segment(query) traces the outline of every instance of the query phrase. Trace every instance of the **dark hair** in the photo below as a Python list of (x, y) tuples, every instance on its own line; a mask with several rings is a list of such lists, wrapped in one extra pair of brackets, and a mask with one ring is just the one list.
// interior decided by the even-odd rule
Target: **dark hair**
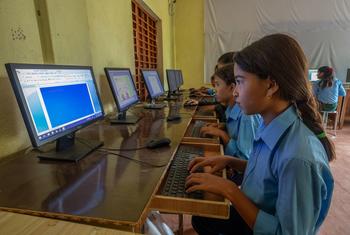
[(322, 75), (321, 80), (319, 83), (319, 85), (322, 89), (326, 87), (331, 87), (333, 84), (333, 77), (334, 79), (333, 73), (333, 69), (331, 67), (327, 66), (323, 66), (318, 69), (319, 74), (320, 73), (323, 73), (323, 77)]
[[(244, 71), (255, 74), (261, 79), (265, 79), (269, 78), (275, 81), (279, 86), (279, 96), (283, 99), (291, 102), (296, 108), (298, 114), (306, 125), (315, 135), (319, 135), (325, 131), (322, 125), (321, 116), (318, 110), (316, 101), (311, 91), (311, 87), (307, 77), (307, 72), (308, 66), (306, 57), (302, 49), (296, 40), (289, 36), (282, 34), (274, 34), (265, 37), (253, 43), (236, 54), (234, 58), (235, 63)], [(328, 137), (320, 137), (319, 139), (324, 147), (330, 161), (336, 158), (334, 145)]]
[(228, 52), (222, 55), (218, 58), (217, 63), (224, 64), (230, 64), (234, 62), (233, 59), (233, 58), (235, 54), (235, 52)]
[(236, 84), (236, 82), (234, 74), (233, 63), (229, 64), (228, 64), (221, 68), (217, 70), (216, 71), (213, 76), (217, 76), (218, 77), (224, 81), (225, 81), (226, 85)]

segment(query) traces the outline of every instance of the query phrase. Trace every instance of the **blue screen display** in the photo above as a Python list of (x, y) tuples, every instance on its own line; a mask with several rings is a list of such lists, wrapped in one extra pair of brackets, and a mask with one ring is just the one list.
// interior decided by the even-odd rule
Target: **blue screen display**
[(17, 76), (24, 95), (27, 107), (31, 115), (32, 121), (34, 125), (38, 139), (43, 140), (75, 127), (102, 116), (103, 114), (102, 109), (91, 71), (90, 69), (16, 69)]
[(43, 98), (49, 118), (52, 127), (54, 128), (64, 124), (69, 123), (81, 118), (85, 117), (94, 113), (92, 102), (89, 94), (88, 89), (86, 84), (78, 84), (74, 85), (58, 86), (54, 87), (40, 88), (41, 94)]

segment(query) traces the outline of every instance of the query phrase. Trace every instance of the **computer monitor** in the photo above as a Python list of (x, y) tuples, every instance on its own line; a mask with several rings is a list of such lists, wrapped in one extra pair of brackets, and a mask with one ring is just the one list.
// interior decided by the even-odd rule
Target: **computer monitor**
[(133, 124), (137, 122), (141, 118), (137, 116), (126, 115), (126, 111), (133, 105), (139, 102), (139, 98), (137, 92), (134, 81), (131, 74), (130, 69), (126, 68), (104, 68), (105, 72), (117, 106), (118, 108), (118, 112), (117, 116), (110, 119), (111, 123), (116, 124)]
[(178, 88), (183, 85), (184, 81), (183, 83), (183, 78), (182, 71), (180, 70), (176, 70), (177, 74)]
[(88, 66), (41, 65), (33, 64), (11, 64), (5, 65), (22, 115), (33, 146), (39, 147), (49, 142), (56, 141), (56, 149), (40, 153), (38, 157), (42, 159), (51, 159), (77, 161), (85, 156), (103, 144), (99, 141), (79, 141), (75, 143), (75, 132), (80, 129), (89, 125), (98, 120), (103, 119), (104, 114), (93, 73), (92, 67)]
[(152, 100), (153, 103), (154, 99), (164, 94), (164, 89), (160, 81), (158, 73), (155, 69), (141, 69), (141, 73), (145, 83), (148, 93)]
[(318, 69), (309, 69), (308, 72), (308, 77), (309, 81), (314, 82), (314, 81), (318, 81), (317, 72), (318, 74)]
[(167, 76), (167, 80), (169, 89), (169, 93), (172, 93), (176, 91), (178, 86), (177, 81), (176, 71), (171, 69), (167, 69), (166, 72)]
[(346, 83), (350, 83), (350, 68), (347, 69)]

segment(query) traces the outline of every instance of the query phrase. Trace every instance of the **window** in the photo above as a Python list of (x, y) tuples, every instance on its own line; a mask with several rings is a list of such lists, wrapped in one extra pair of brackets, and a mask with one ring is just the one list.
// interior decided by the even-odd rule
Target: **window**
[(135, 68), (136, 72), (135, 83), (141, 100), (145, 100), (147, 96), (147, 91), (141, 77), (141, 68), (147, 68), (158, 69), (157, 64), (158, 63), (157, 58), (157, 20), (144, 10), (141, 5), (134, 0), (132, 0), (132, 6), (133, 28), (134, 43), (135, 63)]

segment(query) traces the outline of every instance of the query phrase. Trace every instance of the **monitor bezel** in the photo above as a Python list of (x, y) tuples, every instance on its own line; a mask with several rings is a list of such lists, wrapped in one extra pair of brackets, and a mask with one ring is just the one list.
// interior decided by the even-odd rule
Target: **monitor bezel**
[[(146, 87), (148, 93), (152, 100), (153, 99), (154, 99), (160, 96), (164, 95), (165, 91), (161, 81), (160, 78), (158, 71), (155, 69), (148, 69), (142, 68), (144, 69), (140, 69), (142, 78), (143, 78), (144, 83)], [(160, 84), (162, 88), (162, 93), (156, 96), (152, 96), (148, 86), (146, 80), (144, 76), (144, 72), (146, 71), (155, 71), (157, 74)]]
[[(116, 104), (119, 112), (123, 112), (127, 110), (132, 106), (139, 102), (140, 100), (139, 95), (138, 97), (138, 92), (136, 88), (135, 82), (131, 73), (131, 72), (130, 68), (119, 68), (109, 67), (105, 67), (104, 70), (109, 84)], [(137, 100), (124, 108), (121, 108), (120, 104), (117, 97), (116, 91), (114, 90), (112, 78), (109, 75), (108, 71), (128, 71), (132, 81), (134, 89), (136, 92), (137, 96)]]
[[(177, 81), (176, 74), (176, 70), (172, 69), (167, 69), (166, 71), (167, 79), (168, 87), (170, 92), (173, 92), (177, 90)], [(169, 74), (171, 72), (173, 72), (175, 76), (175, 86), (173, 90), (170, 89), (170, 85)]]
[[(45, 144), (56, 140), (62, 137), (75, 132), (85, 127), (90, 125), (96, 121), (104, 119), (105, 114), (96, 82), (92, 66), (68, 65), (40, 64), (32, 64), (10, 63), (5, 64), (5, 65), (12, 87), (14, 91), (17, 102), (19, 107), (33, 147), (39, 147)], [(81, 124), (52, 136), (42, 140), (39, 139), (29, 110), (26, 101), (21, 85), (16, 72), (16, 69), (57, 69), (86, 70), (90, 70), (92, 77), (96, 90), (97, 97), (101, 108), (102, 115), (98, 117)]]

